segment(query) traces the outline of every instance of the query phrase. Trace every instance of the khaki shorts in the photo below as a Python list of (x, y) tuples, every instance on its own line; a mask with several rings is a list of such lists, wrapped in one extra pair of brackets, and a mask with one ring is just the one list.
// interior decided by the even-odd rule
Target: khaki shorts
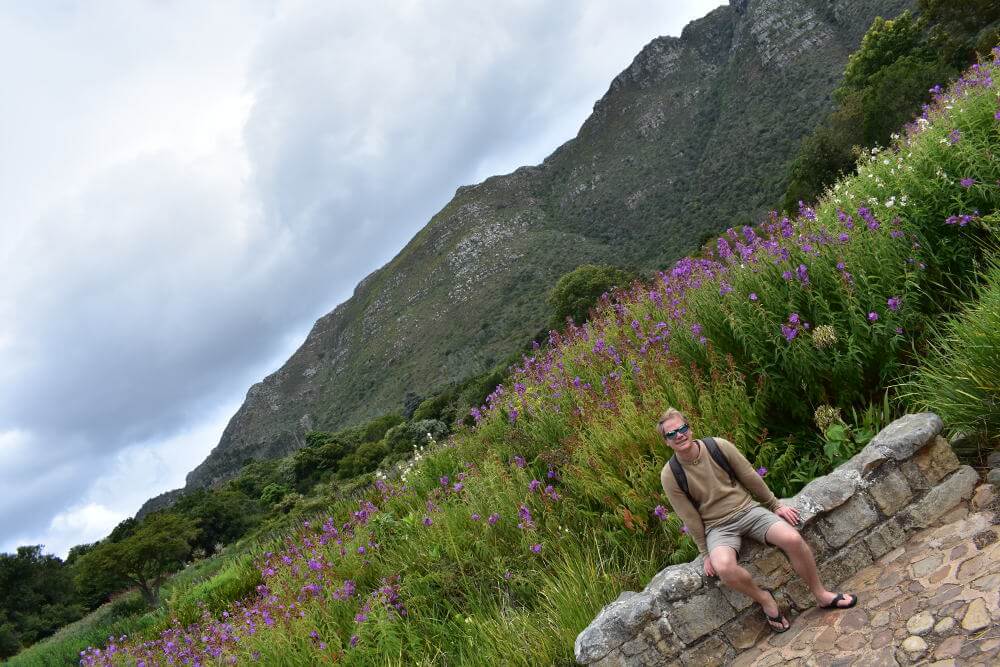
[(768, 529), (774, 524), (783, 521), (780, 517), (762, 506), (757, 505), (743, 511), (722, 524), (716, 525), (709, 529), (706, 534), (706, 543), (709, 555), (718, 546), (731, 546), (739, 555), (743, 536), (747, 536), (759, 542), (767, 544), (765, 537)]

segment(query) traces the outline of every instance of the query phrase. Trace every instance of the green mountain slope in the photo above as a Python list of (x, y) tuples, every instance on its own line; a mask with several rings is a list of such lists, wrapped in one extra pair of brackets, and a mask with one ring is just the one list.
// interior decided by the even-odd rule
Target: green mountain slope
[(316, 323), (304, 344), (279, 370), (252, 387), (209, 458), (188, 475), (187, 488), (201, 487), (232, 477), (249, 458), (273, 458), (301, 448), (307, 430), (331, 430), (398, 408), (407, 390), (422, 394), (487, 368), (535, 334), (547, 321), (543, 295), (561, 274), (584, 262), (659, 268), (691, 251), (706, 233), (755, 220), (782, 195), (787, 164), (801, 139), (830, 109), (830, 93), (842, 75), (846, 59), (876, 15), (892, 16), (913, 3), (903, 0), (735, 0), (687, 26), (680, 37), (654, 39), (615, 80), (574, 139), (563, 145), (541, 164), (463, 188), (392, 261), (359, 283), (352, 297)]

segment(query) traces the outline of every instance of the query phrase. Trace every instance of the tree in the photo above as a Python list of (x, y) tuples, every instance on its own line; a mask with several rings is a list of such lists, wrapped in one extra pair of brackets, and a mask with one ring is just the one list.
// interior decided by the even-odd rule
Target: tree
[(109, 574), (120, 578), (137, 587), (148, 605), (153, 608), (157, 605), (159, 588), (168, 575), (180, 568), (191, 553), (191, 545), (198, 538), (199, 530), (194, 520), (165, 510), (147, 516), (133, 534), (119, 542), (104, 541), (80, 559), (77, 565), (77, 581), (93, 576), (99, 577)]
[(59, 558), (50, 554), (42, 554), (42, 545), (19, 546), (16, 554), (0, 553), (0, 660), (19, 652), (21, 647), (29, 645), (50, 634), (63, 625), (79, 618), (84, 612), (78, 603), (70, 572)]
[(567, 317), (572, 317), (575, 322), (582, 323), (587, 319), (590, 310), (597, 302), (601, 295), (615, 287), (625, 287), (637, 277), (634, 273), (608, 265), (584, 264), (560, 277), (556, 284), (549, 293), (548, 300), (553, 312), (553, 328), (563, 328)]

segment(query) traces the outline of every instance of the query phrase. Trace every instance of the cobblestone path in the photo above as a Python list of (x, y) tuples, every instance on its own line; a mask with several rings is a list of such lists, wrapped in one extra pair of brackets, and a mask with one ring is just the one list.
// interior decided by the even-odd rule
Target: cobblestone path
[(755, 646), (737, 657), (733, 664), (742, 667), (780, 665), (795, 667), (925, 665), (944, 667), (951, 665), (1000, 665), (1000, 524), (1000, 512), (991, 485), (980, 486), (971, 502), (959, 505), (933, 526), (913, 535), (910, 540), (836, 588), (860, 595), (858, 607), (840, 612), (812, 608), (792, 619), (792, 629), (782, 634), (765, 633)]

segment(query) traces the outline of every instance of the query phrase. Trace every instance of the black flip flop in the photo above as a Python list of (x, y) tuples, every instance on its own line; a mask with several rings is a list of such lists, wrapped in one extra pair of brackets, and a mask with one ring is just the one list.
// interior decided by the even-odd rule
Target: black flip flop
[(851, 603), (845, 606), (838, 606), (838, 602), (846, 600), (845, 593), (837, 593), (828, 605), (818, 605), (819, 609), (830, 610), (848, 609), (854, 607), (857, 603), (859, 598), (856, 594), (848, 593), (852, 598)]
[[(783, 633), (788, 631), (791, 626), (790, 622), (780, 611), (780, 605), (778, 605), (778, 615), (773, 617), (769, 615), (761, 608), (762, 612), (768, 621), (769, 626), (774, 633)], [(773, 591), (769, 589), (762, 589), (770, 594), (777, 604), (777, 600), (773, 593)], [(773, 625), (777, 623), (780, 628)], [(785, 623), (789, 623), (786, 628)]]

